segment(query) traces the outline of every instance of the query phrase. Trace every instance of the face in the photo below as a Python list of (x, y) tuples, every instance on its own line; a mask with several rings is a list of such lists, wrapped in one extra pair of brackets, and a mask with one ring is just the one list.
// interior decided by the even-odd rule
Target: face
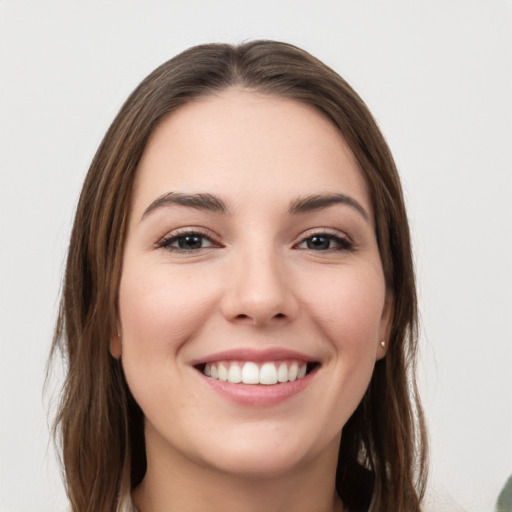
[(333, 125), (313, 108), (288, 99), (233, 89), (185, 105), (162, 122), (151, 137), (141, 160), (134, 189), (119, 292), (119, 337), (112, 337), (111, 353), (121, 359), (129, 387), (145, 415), (148, 457), (172, 460), (185, 459), (195, 465), (240, 474), (281, 473), (322, 458), (336, 459), (341, 430), (367, 390), (376, 359), (384, 355), (380, 342), (389, 330), (385, 283), (374, 230), (372, 208), (364, 180), (353, 155)]

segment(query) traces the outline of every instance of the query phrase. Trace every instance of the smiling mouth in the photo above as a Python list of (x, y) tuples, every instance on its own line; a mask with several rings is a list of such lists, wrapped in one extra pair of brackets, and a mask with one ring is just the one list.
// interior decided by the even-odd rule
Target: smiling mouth
[(282, 361), (255, 362), (251, 361), (222, 361), (202, 364), (195, 367), (207, 377), (220, 381), (234, 384), (265, 385), (269, 386), (283, 384), (300, 380), (310, 373), (320, 365), (318, 363), (293, 360), (286, 360)]

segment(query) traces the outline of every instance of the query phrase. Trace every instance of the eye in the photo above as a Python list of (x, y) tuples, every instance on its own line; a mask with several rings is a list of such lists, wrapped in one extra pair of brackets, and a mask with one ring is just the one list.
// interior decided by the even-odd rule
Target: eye
[(306, 238), (297, 245), (298, 248), (315, 251), (344, 250), (353, 250), (353, 243), (349, 240), (347, 238), (336, 235), (325, 233), (317, 233), (319, 234), (314, 234)]
[(191, 252), (210, 247), (219, 247), (211, 238), (204, 234), (199, 232), (182, 232), (180, 233), (172, 234), (166, 237), (156, 244), (158, 248), (164, 248), (172, 251)]

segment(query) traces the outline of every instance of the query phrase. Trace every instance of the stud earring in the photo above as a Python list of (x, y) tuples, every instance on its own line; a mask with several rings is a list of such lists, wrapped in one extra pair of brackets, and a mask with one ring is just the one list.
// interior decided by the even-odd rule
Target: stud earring
[(384, 340), (380, 341), (380, 344), (382, 348), (385, 348), (386, 344), (386, 342), (387, 341)]

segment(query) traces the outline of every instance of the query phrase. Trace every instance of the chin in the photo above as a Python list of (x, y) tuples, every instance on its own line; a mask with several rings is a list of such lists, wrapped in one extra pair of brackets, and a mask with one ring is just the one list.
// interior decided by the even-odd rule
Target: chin
[(237, 452), (232, 451), (216, 457), (210, 462), (210, 466), (223, 473), (234, 474), (242, 478), (257, 479), (273, 478), (290, 473), (303, 464), (304, 460), (304, 454), (292, 453), (288, 448), (285, 450), (275, 450), (270, 453), (265, 450), (257, 450), (251, 449), (244, 452), (239, 451)]
[(312, 440), (309, 436), (301, 435), (296, 426), (285, 433), (278, 432), (276, 427), (273, 431), (268, 428), (256, 428), (252, 435), (245, 429), (237, 436), (230, 436), (224, 443), (217, 437), (215, 443), (209, 446), (215, 446), (215, 451), (209, 450), (201, 450), (203, 460), (209, 465), (222, 472), (250, 478), (264, 478), (275, 477), (292, 472), (314, 459), (334, 449), (337, 457), (339, 435), (334, 440), (324, 439), (318, 439)]

